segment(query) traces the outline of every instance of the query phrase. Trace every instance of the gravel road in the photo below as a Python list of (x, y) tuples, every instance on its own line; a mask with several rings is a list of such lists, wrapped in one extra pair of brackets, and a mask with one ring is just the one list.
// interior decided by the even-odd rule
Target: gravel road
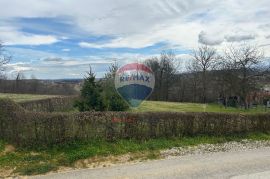
[(162, 155), (166, 158), (161, 160), (149, 161), (133, 164), (120, 165), (106, 168), (76, 170), (68, 172), (51, 174), (43, 176), (36, 176), (31, 178), (49, 179), (88, 178), (135, 178), (181, 178), (232, 178), (236, 179), (249, 178), (270, 178), (270, 151), (269, 142), (247, 141), (242, 141), (240, 142), (232, 142), (223, 144), (211, 145), (212, 144), (198, 146), (194, 148), (175, 148), (163, 151), (162, 150)]

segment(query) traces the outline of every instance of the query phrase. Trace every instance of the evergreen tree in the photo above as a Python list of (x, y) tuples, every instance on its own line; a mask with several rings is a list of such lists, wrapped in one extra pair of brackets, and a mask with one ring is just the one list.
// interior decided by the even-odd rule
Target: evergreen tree
[(93, 110), (98, 111), (102, 111), (106, 110), (106, 104), (104, 99), (102, 95), (102, 89), (100, 85), (96, 82), (95, 75), (92, 71), (91, 67), (90, 66), (90, 71), (88, 72), (86, 77), (85, 77), (83, 86), (81, 90), (81, 96), (80, 100), (76, 101), (75, 106), (76, 107), (80, 110), (78, 111), (89, 111)]
[(119, 67), (116, 63), (114, 63), (109, 67), (109, 71), (105, 74), (105, 78), (103, 82), (104, 96), (105, 97), (108, 104), (108, 110), (111, 111), (124, 111), (128, 109), (129, 107), (122, 97), (120, 97), (116, 90), (114, 86), (114, 83), (115, 75)]

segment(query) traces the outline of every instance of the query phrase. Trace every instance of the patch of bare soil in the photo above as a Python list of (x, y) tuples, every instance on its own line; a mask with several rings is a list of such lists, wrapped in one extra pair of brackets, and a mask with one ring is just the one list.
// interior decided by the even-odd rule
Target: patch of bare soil
[[(60, 168), (56, 171), (48, 172), (51, 173), (58, 173), (67, 172), (75, 169), (90, 168), (90, 169), (97, 168), (109, 167), (117, 165), (123, 165), (128, 164), (141, 162), (146, 160), (153, 159), (151, 156), (152, 156), (152, 152), (142, 152), (144, 153), (139, 152), (137, 153), (130, 153), (122, 155), (114, 156), (113, 155), (101, 157), (102, 156), (91, 157), (91, 158), (79, 160), (74, 163), (74, 167), (58, 167)], [(157, 159), (159, 157), (159, 153), (155, 152), (156, 155), (155, 155)]]
[(7, 178), (12, 176), (13, 169), (12, 171), (12, 169), (0, 168), (0, 178)]
[(3, 153), (5, 154), (13, 152), (16, 150), (14, 146), (10, 145), (6, 145)]

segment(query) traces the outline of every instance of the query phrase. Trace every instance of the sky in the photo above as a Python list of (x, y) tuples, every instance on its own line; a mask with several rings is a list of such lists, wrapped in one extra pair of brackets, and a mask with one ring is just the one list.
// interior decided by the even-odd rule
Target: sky
[(180, 63), (185, 64), (189, 60), (191, 51), (200, 45), (206, 44), (220, 51), (230, 44), (252, 43), (262, 48), (266, 57), (270, 57), (270, 0), (177, 0), (22, 0), (0, 0), (0, 40), (5, 46), (5, 53), (12, 55), (12, 61), (7, 66), (7, 74), (11, 79), (18, 72), (23, 72), (26, 78), (33, 76), (37, 78), (46, 79), (82, 78), (91, 65), (95, 72), (97, 77), (102, 77), (106, 72), (110, 64), (116, 62), (121, 65), (133, 62), (140, 62), (145, 59), (157, 56), (164, 50), (171, 50), (176, 53)]

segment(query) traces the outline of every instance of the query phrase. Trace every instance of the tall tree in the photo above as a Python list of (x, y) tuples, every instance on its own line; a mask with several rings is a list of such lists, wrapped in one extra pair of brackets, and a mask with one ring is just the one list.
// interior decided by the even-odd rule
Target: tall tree
[(188, 74), (188, 81), (186, 81), (190, 86), (190, 90), (192, 95), (192, 99), (189, 99), (193, 102), (198, 102), (199, 85), (200, 81), (200, 73), (198, 67), (194, 61), (190, 61), (189, 65), (188, 63), (187, 65), (187, 69), (189, 73)]
[(156, 57), (152, 58), (145, 61), (145, 64), (151, 68), (155, 76), (156, 81), (155, 85), (154, 94), (153, 94), (157, 100), (163, 100), (168, 101), (169, 98), (170, 88), (174, 82), (175, 75), (180, 64), (179, 60), (173, 52), (174, 51), (163, 51), (158, 59), (158, 57)]
[(92, 70), (91, 66), (90, 65), (90, 70), (91, 71), (87, 72), (87, 76), (85, 77), (83, 86), (81, 90), (81, 96), (80, 100), (76, 101), (75, 106), (76, 107), (81, 111), (89, 111), (93, 110), (98, 111), (102, 111), (106, 110), (106, 106), (105, 101), (102, 95), (101, 96), (102, 89), (101, 87), (96, 81), (95, 75)]
[(173, 51), (163, 51), (161, 54), (160, 59), (161, 73), (162, 81), (161, 79), (162, 87), (162, 92), (164, 95), (165, 102), (166, 101), (168, 101), (169, 96), (169, 92), (170, 88), (174, 82), (176, 73), (180, 63), (179, 59), (178, 59)]
[(207, 88), (208, 78), (207, 74), (210, 70), (214, 69), (217, 62), (218, 57), (217, 54), (216, 49), (209, 47), (206, 45), (202, 45), (204, 46), (199, 46), (197, 50), (194, 50), (192, 56), (193, 56), (192, 67), (194, 72), (200, 72), (201, 74), (202, 92), (202, 102), (204, 102), (204, 104), (207, 100)]
[(161, 100), (160, 93), (161, 95), (161, 87), (162, 83), (159, 81), (161, 81), (160, 76), (160, 68), (161, 70), (159, 60), (157, 57), (153, 57), (153, 58), (148, 59), (144, 62), (146, 66), (147, 65), (153, 72), (155, 77), (155, 85), (154, 90), (150, 98), (152, 100)]
[(25, 78), (25, 77), (23, 73), (24, 72), (18, 72), (15, 79), (15, 88), (14, 86), (15, 90), (13, 91), (19, 92), (17, 93), (25, 91), (24, 88), (27, 87), (23, 85), (23, 81)]
[(254, 90), (258, 87), (257, 79), (258, 77), (267, 75), (269, 72), (269, 67), (267, 68), (263, 68), (263, 61), (264, 57), (263, 53), (257, 46), (253, 46), (245, 44), (243, 44), (238, 47), (232, 45), (226, 49), (225, 50), (224, 55), (225, 53), (225, 59), (228, 67), (230, 67), (231, 74), (237, 82), (239, 90), (239, 94), (241, 98), (242, 103), (244, 104), (245, 108), (248, 108), (247, 97), (250, 92)]

